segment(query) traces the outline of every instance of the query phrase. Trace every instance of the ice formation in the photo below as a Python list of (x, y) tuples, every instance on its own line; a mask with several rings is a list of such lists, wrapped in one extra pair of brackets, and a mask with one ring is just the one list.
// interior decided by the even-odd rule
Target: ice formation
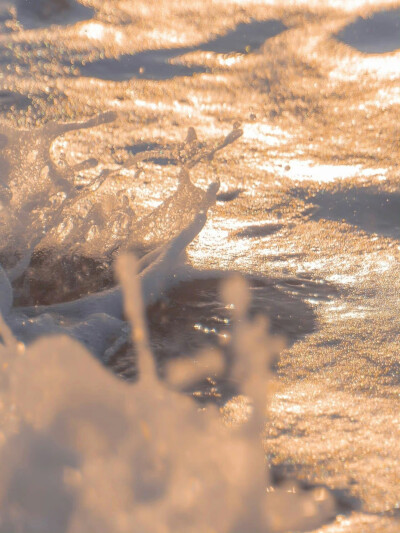
[[(90, 159), (74, 167), (55, 165), (49, 153), (51, 145), (55, 139), (69, 131), (97, 126), (115, 119), (115, 114), (110, 111), (85, 122), (77, 123), (73, 122), (64, 124), (49, 122), (41, 128), (30, 130), (15, 129), (2, 124), (0, 128), (1, 154), (0, 158), (1, 194), (1, 234), (2, 246), (0, 252), (2, 262), (6, 261), (7, 265), (18, 260), (26, 267), (35, 246), (55, 227), (60, 224), (63, 210), (77, 199), (78, 194), (73, 185), (72, 179), (74, 172), (97, 165), (97, 160)], [(14, 270), (9, 271), (9, 277), (16, 278), (21, 272), (22, 268), (14, 265)], [(97, 180), (97, 187), (108, 173), (104, 172)]]
[[(171, 156), (181, 168), (178, 187), (174, 194), (149, 215), (138, 220), (135, 216), (132, 207), (132, 191), (119, 187), (109, 179), (120, 170), (106, 169), (84, 187), (76, 187), (73, 177), (78, 172), (95, 166), (99, 163), (92, 158), (70, 167), (65, 161), (60, 165), (55, 163), (49, 153), (50, 147), (55, 139), (70, 131), (93, 127), (113, 121), (116, 117), (115, 113), (107, 112), (84, 122), (73, 122), (64, 124), (49, 122), (40, 128), (29, 130), (14, 129), (5, 125), (0, 126), (0, 145), (1, 239), (3, 244), (0, 249), (1, 262), (8, 270), (9, 277), (16, 278), (27, 265), (34, 247), (44, 250), (63, 247), (63, 253), (78, 252), (86, 256), (103, 256), (123, 246), (162, 244), (177, 234), (189, 224), (197, 212), (207, 209), (214, 202), (211, 196), (192, 184), (188, 171), (204, 159), (211, 160), (217, 152), (236, 140), (242, 133), (238, 123), (222, 141), (210, 146), (200, 143), (193, 128), (189, 128), (187, 138), (172, 151)], [(126, 161), (126, 166), (137, 166), (139, 162), (154, 156), (152, 150), (135, 155)]]
[[(200, 144), (193, 128), (189, 128), (186, 140), (175, 148), (171, 154), (181, 166), (176, 192), (151, 213), (139, 219), (135, 217), (125, 190), (116, 190), (110, 179), (118, 170), (105, 169), (83, 189), (74, 187), (73, 173), (97, 165), (97, 160), (90, 159), (74, 166), (56, 165), (48, 153), (55, 138), (69, 131), (97, 126), (115, 120), (115, 113), (108, 112), (81, 123), (56, 124), (51, 122), (33, 131), (17, 130), (2, 125), (3, 140), (0, 164), (2, 194), (1, 225), (2, 247), (0, 257), (5, 269), (1, 269), (0, 289), (2, 314), (19, 339), (27, 343), (46, 333), (66, 333), (81, 341), (96, 355), (104, 358), (105, 350), (110, 356), (110, 346), (124, 334), (122, 299), (120, 288), (109, 289), (68, 303), (28, 308), (12, 308), (13, 293), (10, 281), (20, 278), (29, 265), (34, 251), (52, 251), (46, 265), (46, 277), (52, 275), (51, 258), (78, 253), (85, 257), (105, 257), (124, 248), (140, 247), (152, 250), (140, 260), (140, 275), (145, 303), (152, 303), (176, 278), (176, 270), (185, 249), (201, 230), (206, 221), (208, 208), (214, 204), (219, 183), (212, 183), (205, 192), (191, 182), (188, 171), (203, 159), (211, 160), (217, 152), (236, 140), (243, 133), (237, 124), (224, 139), (211, 146)], [(150, 151), (130, 158), (125, 164), (137, 167), (140, 162), (155, 155)]]

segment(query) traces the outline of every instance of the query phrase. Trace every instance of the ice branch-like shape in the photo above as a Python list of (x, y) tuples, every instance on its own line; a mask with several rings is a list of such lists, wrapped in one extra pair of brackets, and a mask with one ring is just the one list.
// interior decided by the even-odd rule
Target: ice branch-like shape
[[(211, 161), (216, 153), (235, 141), (243, 135), (243, 131), (240, 127), (239, 123), (235, 123), (231, 132), (213, 146), (209, 146), (199, 141), (195, 129), (192, 127), (189, 128), (184, 142), (176, 144), (172, 149), (162, 149), (163, 157), (166, 157), (174, 161), (182, 167), (190, 169), (194, 167), (203, 160)], [(125, 165), (134, 166), (140, 162), (160, 157), (160, 150), (148, 150), (129, 157), (125, 162)]]
[[(188, 170), (203, 159), (211, 160), (214, 154), (238, 138), (242, 133), (237, 124), (225, 138), (210, 147), (199, 143), (194, 128), (189, 128), (185, 142), (180, 145), (178, 156), (180, 165), (179, 182), (176, 192), (149, 215), (137, 221), (134, 217), (128, 198), (124, 196), (120, 208), (129, 219), (126, 225), (120, 226), (120, 213), (113, 211), (114, 201), (110, 198), (109, 214), (103, 210), (102, 193), (108, 200), (111, 193), (116, 196), (113, 187), (106, 193), (99, 189), (108, 177), (117, 172), (106, 169), (79, 192), (69, 174), (96, 166), (98, 160), (91, 158), (71, 167), (65, 163), (59, 167), (51, 159), (49, 152), (53, 139), (66, 132), (107, 123), (115, 119), (115, 113), (105, 113), (84, 122), (64, 124), (51, 123), (32, 131), (15, 130), (4, 145), (5, 157), (9, 162), (8, 185), (11, 191), (9, 228), (19, 230), (19, 241), (13, 234), (8, 235), (16, 247), (15, 258), (8, 267), (7, 276), (4, 272), (4, 295), (1, 310), (18, 338), (27, 343), (44, 333), (66, 333), (82, 341), (97, 355), (102, 356), (107, 348), (107, 342), (113, 342), (127, 333), (123, 331), (124, 318), (122, 292), (119, 287), (86, 296), (70, 302), (12, 310), (12, 292), (10, 282), (20, 277), (28, 267), (35, 247), (40, 246), (45, 250), (62, 245), (75, 252), (79, 242), (88, 244), (87, 250), (99, 258), (110, 252), (138, 247), (155, 247), (136, 264), (141, 286), (141, 296), (144, 306), (156, 301), (164, 291), (177, 282), (176, 273), (185, 250), (202, 229), (207, 219), (207, 211), (215, 203), (219, 182), (212, 183), (206, 192), (192, 183)], [(94, 237), (86, 240), (86, 235), (93, 229)], [(29, 227), (30, 231), (23, 231), (23, 227)], [(153, 374), (149, 369), (145, 374)]]
[(116, 272), (124, 292), (124, 305), (126, 314), (132, 326), (132, 340), (137, 349), (138, 357), (137, 365), (139, 370), (140, 378), (148, 383), (156, 379), (156, 371), (155, 364), (150, 347), (148, 335), (147, 325), (144, 318), (145, 312), (143, 303), (142, 290), (138, 273), (139, 264), (133, 254), (123, 254), (118, 259), (116, 263)]
[[(179, 262), (182, 253), (202, 229), (207, 219), (206, 212), (201, 212), (195, 218), (191, 224), (167, 244), (150, 253), (149, 257), (145, 256), (138, 264), (139, 276), (141, 280), (143, 298), (145, 306), (156, 300), (168, 285), (168, 281), (172, 282), (174, 272)], [(119, 287), (84, 297), (75, 301), (47, 306), (38, 306), (30, 308), (24, 308), (20, 310), (31, 316), (37, 316), (43, 313), (52, 313), (81, 319), (96, 313), (100, 313), (106, 311), (108, 315), (118, 318), (122, 318), (122, 295)], [(207, 193), (210, 202), (215, 196), (219, 186), (211, 184)]]
[(58, 123), (58, 122), (51, 121), (45, 124), (42, 129), (43, 133), (48, 135), (52, 139), (56, 138), (63, 134), (68, 132), (82, 129), (86, 129), (100, 125), (112, 122), (117, 118), (117, 114), (113, 111), (109, 111), (104, 113), (99, 114), (92, 118), (85, 121), (79, 122)]

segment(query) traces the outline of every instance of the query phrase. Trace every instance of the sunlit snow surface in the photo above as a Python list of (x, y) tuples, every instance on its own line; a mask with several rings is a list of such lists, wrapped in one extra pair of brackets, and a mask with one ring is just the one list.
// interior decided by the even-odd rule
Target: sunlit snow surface
[[(232, 532), (297, 529), (330, 532), (400, 531), (400, 494), (399, 355), (400, 225), (399, 158), (400, 3), (396, 1), (166, 1), (0, 0), (0, 296), (0, 309), (18, 344), (1, 328), (2, 337), (15, 353), (2, 356), (0, 531), (79, 531), (136, 531)], [(257, 438), (246, 423), (235, 437), (218, 425), (218, 405), (230, 426), (247, 420), (252, 393), (241, 379), (217, 378), (221, 365), (215, 350), (228, 360), (233, 325), (218, 286), (232, 270), (246, 275), (250, 284), (250, 314), (267, 313), (273, 330), (287, 338), (270, 391), (270, 413), (262, 435), (270, 479), (261, 480)], [(137, 379), (137, 359), (114, 270), (116, 259), (125, 248), (137, 253), (153, 348), (161, 381), (124, 384), (88, 356), (87, 349), (123, 379)], [(212, 345), (203, 379), (182, 388), (199, 402), (164, 387), (163, 379), (178, 391), (179, 376), (199, 372), (195, 352), (207, 343)], [(71, 335), (75, 340), (43, 340), (28, 344), (48, 332)], [(173, 454), (173, 449), (189, 450), (199, 461)], [(82, 409), (75, 423), (74, 393)], [(269, 504), (261, 501), (262, 486), (269, 492)], [(46, 488), (36, 497), (36, 484)], [(166, 427), (177, 423), (176, 435)]]

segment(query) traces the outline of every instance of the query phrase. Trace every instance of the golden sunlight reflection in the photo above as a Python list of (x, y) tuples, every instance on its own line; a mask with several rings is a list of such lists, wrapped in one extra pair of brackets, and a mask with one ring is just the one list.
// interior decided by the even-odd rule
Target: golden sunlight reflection
[(400, 152), (399, 148), (400, 44), (399, 0), (39, 0), (0, 0), (0, 533), (256, 533), (318, 532), (322, 533), (398, 533), (400, 529), (400, 335)]
[(123, 33), (119, 30), (117, 30), (107, 25), (107, 26), (99, 22), (89, 22), (80, 25), (79, 34), (83, 37), (96, 41), (115, 41), (119, 45), (123, 44), (124, 37)]
[(398, 67), (400, 60), (400, 51), (396, 51), (383, 57), (380, 55), (374, 55), (366, 57), (360, 54), (359, 57), (350, 56), (342, 59), (340, 63), (331, 71), (329, 75), (332, 80), (342, 80), (355, 81), (368, 73), (377, 79), (384, 80), (393, 81), (398, 78)]
[(360, 165), (343, 165), (323, 164), (313, 161), (291, 160), (289, 164), (283, 160), (278, 163), (276, 159), (274, 163), (261, 163), (258, 168), (295, 181), (305, 181), (309, 180), (321, 183), (327, 183), (335, 181), (357, 177), (364, 178), (375, 176), (382, 180), (385, 179), (386, 169), (382, 168), (364, 168)]
[(244, 134), (243, 139), (248, 143), (254, 141), (258, 141), (261, 143), (272, 146), (281, 146), (288, 142), (291, 138), (293, 136), (289, 133), (280, 129), (279, 127), (275, 127), (268, 124), (245, 124), (244, 129)]

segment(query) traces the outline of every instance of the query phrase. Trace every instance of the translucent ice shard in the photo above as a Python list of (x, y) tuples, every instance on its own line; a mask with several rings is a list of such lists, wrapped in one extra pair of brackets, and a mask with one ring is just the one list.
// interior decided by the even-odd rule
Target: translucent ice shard
[(51, 122), (40, 128), (29, 130), (17, 130), (4, 125), (0, 125), (0, 187), (2, 191), (0, 216), (1, 224), (0, 234), (2, 242), (0, 253), (3, 263), (6, 262), (6, 266), (14, 266), (17, 260), (29, 254), (45, 235), (59, 220), (63, 208), (75, 198), (77, 194), (71, 179), (74, 172), (81, 169), (83, 165), (92, 166), (98, 163), (94, 160), (89, 160), (77, 167), (66, 166), (62, 168), (56, 165), (51, 158), (49, 152), (52, 142), (58, 137), (69, 131), (92, 127), (113, 121), (115, 117), (115, 113), (105, 113), (85, 122), (77, 122), (62, 124)]

